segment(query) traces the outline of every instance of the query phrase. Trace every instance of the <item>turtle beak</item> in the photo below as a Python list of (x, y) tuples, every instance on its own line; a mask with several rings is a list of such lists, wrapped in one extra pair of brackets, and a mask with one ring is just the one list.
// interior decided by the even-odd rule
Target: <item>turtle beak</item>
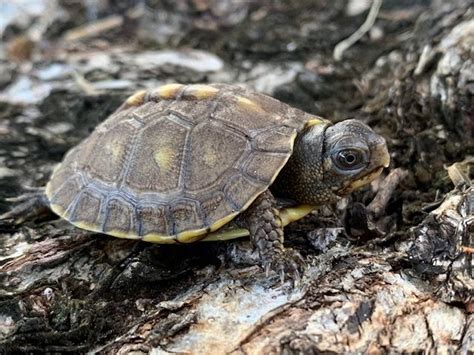
[(381, 167), (386, 168), (389, 166), (390, 162), (390, 157), (385, 139), (384, 140), (381, 136), (379, 140), (371, 147), (371, 165), (375, 166), (376, 167)]

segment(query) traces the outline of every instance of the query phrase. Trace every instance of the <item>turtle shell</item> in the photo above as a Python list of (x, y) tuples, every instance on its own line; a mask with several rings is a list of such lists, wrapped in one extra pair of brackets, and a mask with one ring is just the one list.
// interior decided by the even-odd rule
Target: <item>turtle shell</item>
[(219, 229), (249, 207), (256, 197), (268, 188), (291, 155), (295, 137), (308, 121), (318, 122), (319, 118), (302, 112), (265, 95), (252, 92), (237, 86), (223, 85), (192, 85), (168, 84), (149, 92), (142, 91), (132, 96), (113, 114), (96, 128), (88, 138), (67, 153), (63, 161), (55, 170), (46, 188), (46, 194), (54, 212), (78, 227), (119, 237), (143, 240), (160, 243), (190, 242), (202, 239), (206, 233)]

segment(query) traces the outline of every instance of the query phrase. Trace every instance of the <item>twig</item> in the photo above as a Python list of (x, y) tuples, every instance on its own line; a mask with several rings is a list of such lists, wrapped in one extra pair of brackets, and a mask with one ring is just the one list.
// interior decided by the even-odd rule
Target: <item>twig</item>
[(73, 73), (73, 77), (75, 82), (78, 86), (86, 95), (90, 96), (94, 96), (98, 95), (102, 92), (101, 91), (95, 88), (93, 84), (86, 79), (85, 79), (83, 75), (76, 71)]
[(461, 251), (465, 253), (467, 253), (474, 254), (474, 247), (462, 246), (461, 247)]
[(68, 42), (73, 41), (77, 41), (89, 38), (98, 36), (104, 32), (117, 28), (122, 26), (124, 20), (122, 16), (117, 15), (113, 15), (103, 19), (74, 28), (66, 32), (62, 39)]
[(365, 33), (367, 33), (374, 24), (379, 11), (382, 4), (383, 0), (373, 0), (373, 2), (368, 15), (365, 21), (359, 29), (358, 29), (350, 36), (337, 44), (334, 49), (333, 56), (336, 61), (340, 61), (342, 59), (343, 53), (355, 43), (362, 38)]
[(396, 168), (390, 172), (388, 176), (382, 182), (378, 192), (375, 197), (366, 209), (371, 213), (371, 215), (376, 218), (382, 215), (389, 201), (392, 196), (395, 189), (400, 183), (409, 173), (405, 170), (400, 168)]

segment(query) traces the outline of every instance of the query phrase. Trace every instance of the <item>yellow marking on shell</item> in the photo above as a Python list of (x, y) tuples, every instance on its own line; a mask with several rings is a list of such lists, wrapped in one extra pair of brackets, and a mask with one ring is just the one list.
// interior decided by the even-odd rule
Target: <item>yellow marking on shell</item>
[(223, 231), (218, 231), (210, 233), (204, 238), (200, 240), (204, 242), (217, 241), (222, 241), (240, 238), (249, 236), (250, 232), (246, 229), (242, 228), (234, 228), (236, 229), (231, 229)]
[(199, 100), (208, 99), (214, 97), (219, 91), (219, 89), (213, 87), (208, 85), (202, 85), (196, 84), (198, 85), (192, 85), (185, 89), (184, 96), (184, 97), (188, 96), (192, 96)]
[(176, 240), (181, 243), (190, 243), (198, 241), (202, 239), (208, 231), (207, 227), (202, 229), (194, 230), (193, 230), (182, 232), (176, 235)]
[(216, 158), (216, 156), (215, 151), (211, 150), (204, 152), (203, 157), (204, 163), (209, 166), (213, 166), (215, 164), (217, 156)]
[(237, 212), (235, 212), (230, 214), (225, 217), (222, 218), (214, 223), (210, 226), (210, 231), (213, 232), (221, 228), (235, 218), (241, 211)]
[(132, 239), (136, 240), (141, 239), (138, 235), (125, 231), (121, 230), (111, 230), (106, 232), (102, 232), (98, 230), (97, 229), (98, 232), (113, 236), (118, 238), (125, 239)]
[(49, 200), (52, 198), (53, 192), (51, 189), (51, 184), (50, 182), (51, 180), (54, 176), (57, 171), (58, 171), (62, 164), (60, 162), (58, 165), (57, 163), (53, 170), (49, 181), (48, 182), (45, 188), (45, 192), (46, 196), (48, 199)]
[(157, 150), (154, 154), (154, 159), (160, 168), (161, 169), (168, 170), (173, 166), (174, 158), (174, 151), (169, 147), (164, 146)]
[(142, 240), (148, 242), (159, 244), (176, 244), (177, 242), (175, 238), (175, 236), (162, 235), (154, 233), (150, 233), (142, 237)]
[(118, 142), (111, 141), (111, 142), (106, 143), (105, 148), (108, 151), (116, 158), (121, 157), (123, 153), (123, 145), (122, 145)]
[(320, 117), (315, 117), (317, 116), (310, 118), (305, 124), (305, 128), (311, 127), (317, 125), (324, 123), (330, 122), (329, 121)]
[(304, 217), (310, 213), (317, 208), (317, 206), (311, 205), (298, 205), (300, 206), (285, 208), (280, 210), (279, 215), (282, 222), (283, 227), (287, 226), (287, 225)]
[(50, 180), (46, 185), (45, 190), (45, 194), (48, 200), (51, 200), (53, 196), (54, 192), (53, 194), (51, 183), (51, 177)]
[[(66, 212), (62, 207), (62, 206), (55, 204), (50, 204), (50, 207), (53, 212), (59, 216), (63, 218), (67, 219), (66, 216)], [(52, 197), (48, 196), (47, 196), (49, 200)]]
[[(290, 140), (290, 146), (291, 152), (293, 151), (294, 143), (296, 139), (297, 135), (297, 133), (296, 131), (291, 135)], [(286, 161), (283, 165), (274, 176), (271, 182), (272, 184), (274, 181), (278, 175), (280, 171), (286, 163)]]
[(237, 103), (237, 105), (246, 110), (257, 112), (261, 112), (264, 111), (262, 107), (253, 101), (247, 98), (240, 96), (235, 96)]
[(45, 188), (45, 194), (48, 200), (50, 200), (52, 197), (51, 185), (50, 182), (48, 182)]
[(72, 224), (77, 227), (81, 229), (102, 233), (99, 226), (93, 223), (88, 222), (84, 221), (68, 221)]
[(142, 237), (143, 240), (149, 242), (161, 244), (189, 243), (198, 241), (203, 238), (208, 231), (206, 228), (202, 228), (202, 229), (187, 231), (179, 233), (176, 235), (162, 235), (155, 233), (150, 233)]
[(184, 86), (185, 85), (174, 83), (173, 84), (169, 84), (158, 87), (153, 93), (154, 94), (158, 96), (159, 98), (167, 100), (168, 99), (173, 99), (177, 97), (179, 92)]
[(139, 106), (143, 104), (146, 95), (146, 91), (145, 90), (141, 90), (132, 95), (128, 98), (127, 97), (126, 104), (129, 106)]
[(205, 228), (201, 229), (182, 232), (172, 237), (181, 243), (189, 243), (193, 242), (198, 241), (204, 238), (207, 233), (216, 231), (221, 228), (235, 218), (241, 211), (235, 212), (217, 221), (209, 227), (209, 229)]

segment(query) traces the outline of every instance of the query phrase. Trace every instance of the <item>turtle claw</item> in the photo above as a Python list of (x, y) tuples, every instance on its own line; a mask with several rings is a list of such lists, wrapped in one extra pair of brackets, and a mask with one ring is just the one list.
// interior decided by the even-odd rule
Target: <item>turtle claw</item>
[(263, 262), (263, 268), (264, 268), (266, 277), (269, 277), (272, 271), (277, 273), (280, 277), (280, 282), (282, 286), (287, 279), (291, 282), (293, 287), (297, 287), (301, 281), (301, 275), (304, 271), (306, 263), (300, 253), (292, 249), (285, 249), (280, 252), (274, 254), (268, 259)]
[(5, 199), (8, 202), (14, 203), (18, 204), (10, 210), (0, 215), (0, 221), (4, 224), (18, 225), (28, 220), (34, 220), (50, 213), (47, 200), (43, 193), (43, 189), (36, 192), (26, 193), (19, 196)]
[[(38, 196), (38, 192), (27, 192), (29, 193), (25, 193), (18, 196), (13, 197), (9, 197), (5, 198), (5, 201), (13, 203), (20, 203), (28, 201), (37, 197)], [(43, 193), (41, 190), (40, 194), (42, 195)]]
[(270, 275), (272, 264), (273, 263), (269, 262), (264, 264), (265, 276), (268, 278)]

